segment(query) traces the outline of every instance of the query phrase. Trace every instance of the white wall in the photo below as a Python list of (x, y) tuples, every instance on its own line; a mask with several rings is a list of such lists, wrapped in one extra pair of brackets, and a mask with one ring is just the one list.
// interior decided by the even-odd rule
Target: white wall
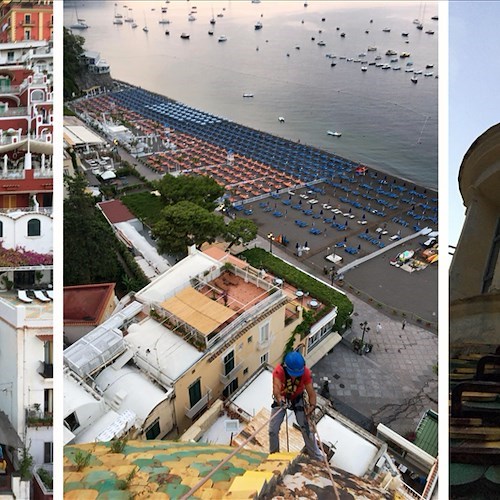
[[(22, 247), (28, 250), (44, 254), (53, 253), (53, 219), (49, 215), (37, 213), (26, 212), (18, 217), (14, 218), (6, 214), (0, 214), (0, 220), (3, 224), (3, 236), (0, 240), (5, 248), (11, 248)], [(28, 221), (32, 219), (36, 219), (40, 220), (41, 236), (27, 236), (27, 229)]]

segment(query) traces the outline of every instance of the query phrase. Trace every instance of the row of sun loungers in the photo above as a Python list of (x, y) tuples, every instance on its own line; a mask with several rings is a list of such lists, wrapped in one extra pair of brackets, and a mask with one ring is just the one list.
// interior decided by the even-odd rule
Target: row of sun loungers
[[(51, 302), (53, 299), (53, 290), (48, 290), (42, 291), (41, 289), (32, 291), (34, 298), (42, 302)], [(32, 303), (33, 299), (28, 295), (28, 291), (24, 290), (18, 290), (18, 299), (25, 303)]]

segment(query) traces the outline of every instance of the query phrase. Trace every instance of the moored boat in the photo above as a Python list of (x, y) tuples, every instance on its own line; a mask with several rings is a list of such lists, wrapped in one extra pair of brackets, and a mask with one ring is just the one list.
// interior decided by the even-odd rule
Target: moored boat
[(328, 130), (327, 132), (327, 136), (328, 135), (336, 137), (341, 137), (341, 132), (334, 131)]

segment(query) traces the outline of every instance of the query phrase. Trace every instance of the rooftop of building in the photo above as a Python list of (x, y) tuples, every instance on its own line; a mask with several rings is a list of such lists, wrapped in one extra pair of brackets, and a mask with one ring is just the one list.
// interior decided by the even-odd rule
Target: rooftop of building
[(63, 315), (65, 325), (80, 324), (93, 324), (97, 325), (101, 323), (107, 306), (114, 296), (115, 283), (100, 283), (97, 284), (66, 286), (63, 291), (63, 302), (64, 306)]
[(130, 210), (119, 200), (111, 200), (98, 203), (99, 207), (111, 224), (115, 224), (132, 220), (137, 218), (136, 216), (130, 212)]
[[(180, 498), (192, 489), (235, 449), (221, 445), (159, 441), (130, 441), (126, 443), (95, 443), (82, 445), (66, 446), (64, 450), (64, 491), (66, 500), (94, 497), (105, 492), (108, 497), (126, 494), (159, 498)], [(294, 453), (279, 453), (271, 455), (244, 449), (238, 452), (189, 497), (195, 499), (231, 498), (246, 499), (261, 495), (265, 498), (333, 498), (333, 486), (324, 465)], [(333, 470), (336, 488), (351, 497), (372, 499), (393, 498), (393, 493), (386, 491), (376, 482), (361, 479), (343, 471)], [(81, 466), (77, 457), (89, 455), (87, 465)]]

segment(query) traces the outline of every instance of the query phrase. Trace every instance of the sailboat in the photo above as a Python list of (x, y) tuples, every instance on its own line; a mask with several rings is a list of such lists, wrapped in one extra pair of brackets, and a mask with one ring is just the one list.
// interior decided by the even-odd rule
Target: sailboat
[(143, 31), (146, 33), (148, 33), (149, 30), (147, 26), (146, 17), (144, 13), (144, 18), (145, 26), (143, 27)]
[(78, 13), (75, 6), (76, 21), (77, 22), (71, 25), (70, 24), (70, 29), (74, 29), (81, 30), (87, 29), (89, 26), (86, 24), (84, 19), (79, 18)]

